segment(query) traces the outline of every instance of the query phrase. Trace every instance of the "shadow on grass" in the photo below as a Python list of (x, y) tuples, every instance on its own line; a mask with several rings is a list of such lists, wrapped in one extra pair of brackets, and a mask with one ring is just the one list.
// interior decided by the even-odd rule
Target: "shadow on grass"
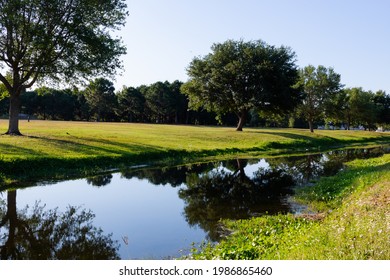
[(363, 144), (368, 143), (372, 141), (378, 144), (383, 143), (389, 143), (390, 139), (390, 135), (382, 135), (378, 137), (372, 138), (360, 137), (356, 139), (342, 139), (338, 138), (315, 133), (311, 136), (304, 135), (300, 134), (296, 134), (288, 132), (270, 131), (259, 131), (254, 133), (266, 134), (274, 136), (279, 136), (289, 140), (293, 140), (293, 143), (289, 142), (285, 142), (273, 141), (266, 144), (265, 149), (285, 149), (298, 148), (311, 149), (315, 148), (320, 149), (333, 148), (342, 147), (348, 145), (359, 144)]
[[(122, 142), (117, 142), (110, 140), (106, 140), (83, 137), (78, 137), (69, 135), (70, 139), (68, 140), (37, 136), (11, 136), (14, 137), (20, 137), (24, 138), (41, 140), (47, 142), (49, 146), (57, 147), (60, 150), (69, 151), (80, 154), (91, 155), (91, 151), (95, 154), (116, 154), (131, 153), (148, 150), (165, 150), (155, 146), (137, 143), (131, 143), (127, 144)], [(29, 149), (19, 146), (8, 144), (0, 143), (0, 149), (5, 152), (13, 151), (17, 154), (37, 155), (48, 154), (41, 151), (37, 151), (33, 149)], [(83, 141), (90, 143), (90, 144), (83, 143)]]
[(9, 154), (13, 152), (20, 154), (23, 154), (36, 156), (40, 156), (45, 153), (37, 151), (36, 150), (22, 147), (9, 144), (1, 143), (0, 144), (0, 155), (3, 154), (7, 153)]

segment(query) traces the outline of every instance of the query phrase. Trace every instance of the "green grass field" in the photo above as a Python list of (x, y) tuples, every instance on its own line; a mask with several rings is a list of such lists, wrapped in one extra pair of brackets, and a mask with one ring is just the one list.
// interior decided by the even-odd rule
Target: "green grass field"
[[(374, 132), (354, 131), (330, 131), (318, 130), (313, 134), (307, 130), (295, 129), (255, 129), (247, 128), (243, 133), (237, 132), (232, 128), (218, 127), (186, 126), (139, 124), (115, 123), (71, 122), (48, 121), (21, 121), (20, 128), (25, 137), (11, 137), (4, 135), (0, 137), (0, 143), (3, 159), (10, 158), (52, 157), (71, 158), (98, 156), (118, 156), (126, 154), (137, 154), (152, 151), (162, 152), (170, 150), (194, 152), (235, 149), (239, 152), (278, 149), (311, 148), (324, 148), (345, 145), (360, 144), (390, 141), (390, 133), (382, 134)], [(6, 131), (7, 121), (1, 120), (0, 125), (0, 131)]]
[[(309, 150), (319, 150), (356, 145), (367, 145), (390, 142), (390, 133), (383, 133), (356, 131), (317, 131), (311, 134), (308, 130), (296, 129), (261, 129), (247, 128), (242, 132), (236, 132), (234, 128), (194, 126), (115, 123), (74, 122), (52, 121), (31, 121), (21, 120), (20, 129), (24, 136), (20, 137), (0, 135), (0, 173), (3, 183), (27, 180), (34, 178), (51, 177), (59, 178), (77, 174), (82, 175), (89, 172), (97, 172), (106, 169), (145, 163), (198, 160), (207, 157), (218, 157), (260, 155), (267, 155), (277, 153), (303, 152)], [(0, 120), (0, 130), (5, 132), (8, 124), (8, 120)]]

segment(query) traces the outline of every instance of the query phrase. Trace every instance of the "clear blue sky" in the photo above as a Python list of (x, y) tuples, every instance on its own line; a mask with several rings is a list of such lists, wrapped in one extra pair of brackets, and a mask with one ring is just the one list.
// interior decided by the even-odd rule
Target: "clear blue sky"
[(229, 0), (127, 0), (129, 15), (126, 25), (119, 33), (127, 47), (127, 55), (123, 56), (124, 68), (123, 75), (118, 77), (115, 83), (117, 91), (124, 86), (137, 86), (162, 81), (187, 80), (186, 68), (195, 56), (203, 56), (210, 52), (210, 48), (213, 43), (220, 43), (230, 39), (256, 40), (260, 39), (271, 45), (291, 47), (296, 54), (298, 67), (303, 67), (309, 64), (331, 67), (341, 75), (341, 81), (347, 87), (362, 87), (366, 90), (376, 91), (381, 89), (390, 94), (390, 1), (383, 0)]

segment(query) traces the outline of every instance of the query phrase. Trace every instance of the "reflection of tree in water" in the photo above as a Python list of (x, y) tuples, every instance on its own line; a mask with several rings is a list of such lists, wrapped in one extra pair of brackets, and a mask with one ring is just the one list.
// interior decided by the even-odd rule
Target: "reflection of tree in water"
[[(292, 176), (297, 183), (306, 183), (323, 175), (327, 176), (336, 174), (342, 167), (344, 162), (357, 158), (365, 158), (382, 155), (384, 152), (383, 148), (377, 148), (373, 149), (357, 149), (333, 151), (325, 154), (314, 154), (302, 156), (278, 157), (265, 159), (272, 169), (278, 170), (283, 174), (288, 174)], [(249, 164), (257, 164), (260, 159), (252, 159), (248, 160), (240, 159), (240, 162), (233, 160), (221, 162), (213, 162), (174, 167), (154, 168), (145, 168), (137, 170), (128, 169), (121, 172), (122, 177), (129, 179), (135, 178), (148, 180), (151, 184), (158, 185), (169, 185), (173, 187), (177, 187), (187, 182), (188, 177), (195, 176), (209, 172), (219, 166), (222, 166), (234, 172), (240, 171), (239, 163), (244, 167)], [(109, 183), (112, 177), (109, 175), (103, 175), (111, 177), (95, 179), (96, 183), (104, 179)], [(93, 179), (88, 179), (91, 184)]]
[(157, 185), (164, 185), (168, 184), (173, 187), (177, 187), (181, 185), (186, 182), (188, 174), (199, 174), (211, 170), (215, 167), (213, 163), (208, 163), (204, 164), (195, 164), (191, 165), (174, 167), (166, 168), (149, 168), (137, 170), (125, 170), (121, 171), (121, 176), (128, 179), (137, 178), (141, 180), (145, 179), (152, 184)]
[(87, 183), (93, 185), (91, 186), (101, 187), (109, 184), (110, 182), (111, 184), (112, 176), (113, 178), (112, 174), (105, 174), (103, 175), (99, 175), (87, 178)]
[(308, 183), (322, 176), (334, 175), (342, 168), (344, 162), (357, 158), (364, 158), (382, 155), (384, 149), (377, 149), (343, 150), (320, 154), (315, 154), (299, 156), (267, 158), (265, 162), (270, 166), (266, 168), (260, 168), (252, 174), (246, 174), (244, 168), (248, 165), (260, 163), (260, 159), (242, 160), (235, 160), (169, 168), (155, 168), (136, 170), (127, 170), (122, 172), (122, 176), (129, 179), (133, 178), (146, 179), (151, 183), (157, 185), (164, 185), (169, 184), (174, 188), (184, 184), (187, 186), (179, 190), (179, 197), (184, 200), (186, 204), (184, 212), (187, 222), (191, 225), (198, 225), (207, 232), (212, 240), (219, 240), (218, 223), (219, 219), (244, 219), (257, 214), (287, 212), (291, 210), (285, 200), (285, 195), (293, 192), (292, 186)]
[(211, 240), (219, 240), (218, 225), (219, 219), (244, 219), (257, 214), (267, 213), (271, 214), (290, 211), (289, 207), (285, 200), (285, 195), (293, 193), (293, 186), (300, 184), (305, 184), (322, 176), (334, 175), (343, 167), (343, 163), (358, 158), (376, 157), (383, 154), (383, 149), (365, 149), (334, 151), (329, 153), (300, 156), (268, 158), (265, 162), (270, 166), (266, 168), (260, 167), (251, 177), (246, 174), (244, 168), (249, 164), (253, 164), (260, 161), (239, 160), (223, 162), (219, 169), (200, 174), (192, 173), (187, 174), (187, 188), (179, 190), (179, 196), (187, 203), (184, 211), (187, 221), (190, 225), (198, 225), (208, 233)]
[(389, 152), (388, 148), (382, 147), (377, 147), (373, 148), (357, 149), (337, 150), (326, 153), (327, 157), (332, 161), (339, 161), (346, 162), (351, 161), (355, 159), (365, 159), (377, 157), (384, 155), (387, 152)]
[(302, 156), (280, 157), (266, 159), (271, 169), (278, 170), (284, 174), (289, 174), (294, 180), (295, 184), (306, 184), (312, 180), (319, 177), (324, 171), (324, 166), (325, 160), (322, 154), (317, 154), (313, 155)]
[(79, 260), (86, 259), (93, 260), (97, 259), (106, 260), (119, 259), (117, 242), (112, 240), (110, 235), (104, 235), (102, 230), (93, 226), (92, 221), (95, 215), (88, 211), (73, 207), (69, 207), (64, 213), (59, 213), (57, 209), (45, 211), (44, 207), (37, 204), (31, 209), (28, 207), (22, 211), (17, 211), (16, 202), (16, 191), (8, 191), (7, 196), (7, 203), (3, 202), (0, 205), (0, 259), (50, 259)]
[(209, 235), (210, 239), (215, 241), (219, 239), (218, 226), (219, 219), (240, 219), (247, 218), (256, 214), (268, 212), (272, 213), (285, 212), (289, 210), (287, 205), (281, 201), (281, 197), (290, 192), (289, 188), (293, 183), (291, 176), (284, 174), (277, 170), (259, 169), (253, 178), (248, 177), (245, 173), (244, 168), (246, 164), (245, 161), (237, 160), (235, 164), (230, 163), (224, 166), (231, 168), (237, 166), (235, 172), (230, 172), (225, 169), (215, 170), (198, 176), (193, 173), (188, 177), (187, 186), (179, 191), (179, 197), (183, 199), (186, 203), (184, 211), (187, 221), (191, 225), (198, 225), (206, 231)]
[(266, 159), (272, 169), (279, 170), (292, 176), (297, 185), (303, 185), (322, 176), (330, 176), (334, 175), (342, 169), (344, 165), (344, 163), (355, 159), (362, 159), (381, 156), (385, 153), (384, 149), (380, 147), (376, 148), (366, 149), (359, 149), (337, 150), (321, 154), (314, 154), (303, 156), (280, 157)]

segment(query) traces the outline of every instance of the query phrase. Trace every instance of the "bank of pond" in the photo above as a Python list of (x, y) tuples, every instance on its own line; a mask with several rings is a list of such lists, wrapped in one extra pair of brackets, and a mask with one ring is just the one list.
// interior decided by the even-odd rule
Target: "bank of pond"
[[(227, 238), (232, 232), (222, 221), (247, 221), (255, 217), (266, 217), (289, 220), (296, 216), (319, 217), (305, 200), (297, 199), (296, 194), (304, 190), (315, 188), (316, 182), (322, 177), (331, 177), (345, 168), (345, 163), (353, 160), (380, 157), (390, 152), (389, 145), (368, 148), (336, 150), (323, 153), (281, 157), (241, 158), (176, 166), (153, 167), (143, 166), (126, 168), (85, 178), (57, 182), (51, 181), (41, 182), (21, 187), (16, 186), (0, 193), (0, 259), (158, 259), (191, 258), (200, 252), (205, 247), (209, 248)], [(250, 254), (242, 258), (257, 258), (260, 256)]]

